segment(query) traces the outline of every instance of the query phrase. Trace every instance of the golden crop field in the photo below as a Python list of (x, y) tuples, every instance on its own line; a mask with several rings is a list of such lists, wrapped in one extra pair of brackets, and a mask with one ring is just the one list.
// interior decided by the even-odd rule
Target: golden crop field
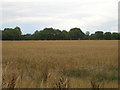
[(118, 41), (116, 40), (62, 40), (56, 40), (52, 41), (53, 40), (49, 41), (4, 41), (2, 42), (3, 46), (2, 49), (3, 49), (2, 53), (3, 77), (3, 87), (6, 88), (6, 87), (13, 88), (117, 88), (118, 86), (118, 55)]

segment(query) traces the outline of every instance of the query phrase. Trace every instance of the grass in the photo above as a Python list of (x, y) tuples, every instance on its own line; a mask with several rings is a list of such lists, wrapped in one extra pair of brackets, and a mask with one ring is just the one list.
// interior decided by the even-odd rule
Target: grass
[[(17, 88), (45, 88), (62, 87), (62, 84), (58, 83), (62, 80), (62, 83), (67, 82), (64, 87), (68, 86), (67, 84), (69, 83), (69, 87), (72, 88), (87, 88), (96, 87), (113, 88), (117, 88), (118, 86), (118, 79), (117, 75), (118, 65), (118, 41), (116, 40), (109, 40), (111, 41), (103, 40), (75, 40), (69, 41), (65, 40), (61, 41), (62, 40), (56, 41), (48, 41), (44, 40), (46, 41), (3, 41), (3, 48), (2, 46), (3, 51), (2, 52), (3, 56), (3, 60), (2, 64), (3, 68), (3, 75), (4, 81), (3, 79), (3, 84), (7, 84), (11, 83), (11, 80), (14, 79), (15, 85), (13, 85)], [(101, 86), (101, 83), (104, 83), (104, 86)], [(3, 87), (7, 87), (7, 85), (3, 85)], [(15, 78), (17, 77), (21, 77), (19, 79)], [(69, 82), (68, 82), (65, 80), (69, 80)]]
[(69, 77), (80, 78), (87, 77), (89, 75), (89, 71), (83, 69), (79, 70), (81, 69), (75, 69), (71, 70), (65, 70), (60, 73), (63, 74), (65, 76)]

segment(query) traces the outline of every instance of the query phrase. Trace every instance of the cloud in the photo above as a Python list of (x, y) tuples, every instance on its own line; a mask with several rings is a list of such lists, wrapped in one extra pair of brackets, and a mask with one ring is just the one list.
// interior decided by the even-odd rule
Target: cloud
[[(14, 0), (8, 1), (10, 0), (3, 0), (1, 8), (2, 8), (3, 22), (2, 20), (3, 26), (4, 27), (9, 26), (13, 26), (19, 23), (21, 26), (25, 27), (27, 26), (30, 31), (31, 33), (32, 29), (34, 29), (33, 32), (36, 28), (35, 28), (29, 29), (32, 27), (27, 25), (29, 25), (33, 24), (37, 27), (36, 25), (41, 24), (41, 26), (40, 28), (46, 27), (52, 27), (56, 28), (69, 30), (71, 28), (75, 27), (79, 27), (83, 29), (85, 31), (90, 30), (91, 32), (96, 30), (92, 30), (100, 28), (104, 30), (105, 32), (105, 29), (109, 29), (109, 30), (113, 31), (114, 28), (118, 28), (117, 27), (117, 23), (116, 23), (118, 19), (117, 14), (118, 14), (117, 10), (118, 6), (118, 0), (88, 0), (90, 1), (84, 0), (85, 1), (81, 0), (49, 0), (51, 1), (45, 0), (25, 0), (27, 1), (19, 0)], [(106, 24), (109, 26), (107, 28), (103, 25)], [(115, 24), (111, 24), (111, 23), (115, 23)], [(112, 29), (110, 28), (115, 27)], [(29, 32), (28, 29), (27, 31)], [(1, 12), (1, 9), (0, 10)], [(113, 25), (115, 26), (112, 26)], [(115, 29), (116, 30), (118, 29)]]

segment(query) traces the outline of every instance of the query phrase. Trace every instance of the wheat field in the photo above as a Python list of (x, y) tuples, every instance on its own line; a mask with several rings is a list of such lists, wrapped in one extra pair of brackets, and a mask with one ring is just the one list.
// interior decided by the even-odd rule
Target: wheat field
[(60, 40), (49, 41), (45, 40), (46, 41), (2, 41), (2, 60), (3, 78), (3, 82), (2, 84), (3, 88), (56, 88), (106, 88), (117, 88), (118, 86), (118, 55), (118, 41), (116, 40), (62, 40), (64, 41)]

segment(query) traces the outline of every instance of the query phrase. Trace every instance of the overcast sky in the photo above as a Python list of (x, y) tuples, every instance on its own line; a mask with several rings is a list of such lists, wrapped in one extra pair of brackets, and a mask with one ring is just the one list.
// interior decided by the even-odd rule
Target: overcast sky
[(3, 0), (0, 6), (0, 12), (2, 12), (2, 17), (0, 21), (2, 21), (2, 25), (1, 29), (8, 27), (13, 28), (17, 26), (21, 27), (23, 33), (32, 33), (36, 30), (41, 30), (45, 28), (46, 27), (52, 27), (58, 29), (65, 30), (69, 31), (72, 28), (76, 27), (81, 28), (83, 32), (89, 31), (92, 33), (99, 30), (101, 31), (108, 32), (106, 31), (114, 32), (118, 32), (118, 1), (120, 0)]

